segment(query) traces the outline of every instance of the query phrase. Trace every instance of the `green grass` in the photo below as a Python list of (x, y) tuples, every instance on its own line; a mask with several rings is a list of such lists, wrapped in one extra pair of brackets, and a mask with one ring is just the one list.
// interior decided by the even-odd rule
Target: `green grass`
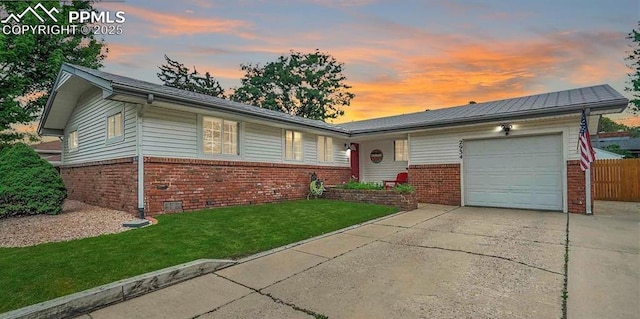
[(312, 237), (395, 212), (395, 208), (377, 205), (324, 200), (304, 200), (271, 204), (212, 209), (189, 213), (162, 215), (157, 217), (159, 223), (155, 226), (120, 233), (66, 242), (50, 243), (24, 248), (0, 248), (0, 313), (4, 312), (137, 275), (201, 258), (237, 258)]

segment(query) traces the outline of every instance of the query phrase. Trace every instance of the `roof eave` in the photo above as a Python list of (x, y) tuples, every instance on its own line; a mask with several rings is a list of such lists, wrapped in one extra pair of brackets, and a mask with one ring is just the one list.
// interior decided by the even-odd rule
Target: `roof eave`
[(37, 131), (38, 135), (49, 136), (63, 136), (64, 134), (59, 132), (61, 130), (43, 128), (49, 115), (59, 87), (61, 77), (64, 72), (80, 77), (90, 82), (94, 85), (99, 87), (104, 91), (111, 91), (111, 82), (102, 78), (93, 75), (84, 71), (80, 70), (69, 64), (63, 63), (54, 82), (50, 93), (44, 108), (43, 113), (40, 119)]
[(213, 103), (209, 103), (197, 100), (169, 95), (157, 91), (141, 89), (117, 83), (112, 83), (113, 93), (118, 94), (134, 96), (142, 99), (146, 99), (148, 94), (153, 94), (155, 100), (181, 104), (206, 110), (211, 110), (211, 107), (215, 107), (219, 111), (227, 112), (252, 118), (273, 120), (278, 122), (311, 128), (318, 130), (326, 131), (341, 135), (343, 135), (345, 138), (349, 136), (349, 131), (340, 127), (334, 129), (320, 126), (308, 125), (295, 120), (281, 117), (271, 116), (258, 116), (254, 113), (247, 111), (234, 108), (224, 105)]
[(493, 114), (489, 116), (480, 116), (463, 119), (451, 119), (425, 124), (417, 124), (396, 126), (376, 129), (357, 129), (351, 130), (351, 136), (356, 137), (382, 133), (397, 133), (425, 129), (451, 127), (462, 125), (477, 124), (489, 121), (514, 120), (530, 118), (538, 118), (552, 116), (565, 115), (580, 112), (585, 108), (589, 108), (592, 112), (597, 111), (603, 111), (622, 112), (628, 105), (628, 99), (618, 99), (604, 102), (599, 102), (587, 104), (573, 105), (562, 107), (557, 107), (552, 110), (545, 109), (507, 114)]

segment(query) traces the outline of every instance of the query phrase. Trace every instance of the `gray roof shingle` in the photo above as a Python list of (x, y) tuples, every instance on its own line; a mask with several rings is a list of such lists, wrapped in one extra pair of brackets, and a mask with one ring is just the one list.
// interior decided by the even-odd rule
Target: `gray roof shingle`
[(174, 97), (204, 104), (209, 106), (213, 109), (224, 109), (252, 115), (269, 119), (296, 124), (300, 124), (305, 126), (343, 133), (348, 133), (348, 130), (340, 126), (318, 120), (311, 119), (295, 116), (280, 112), (236, 102), (211, 96), (148, 82), (80, 66), (67, 64), (69, 66), (115, 84), (145, 91), (160, 96), (167, 96)]

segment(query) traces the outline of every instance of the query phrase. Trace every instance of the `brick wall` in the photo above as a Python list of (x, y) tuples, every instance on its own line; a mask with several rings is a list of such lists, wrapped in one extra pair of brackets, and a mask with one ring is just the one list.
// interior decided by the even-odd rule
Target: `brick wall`
[(75, 165), (68, 165), (62, 166), (60, 172), (65, 185), (68, 191), (68, 199), (77, 200), (90, 204), (128, 212), (136, 215), (137, 209), (137, 164), (132, 157), (122, 159), (94, 162)]
[(413, 165), (409, 166), (409, 183), (416, 188), (417, 199), (419, 202), (460, 206), (461, 202), (460, 175), (460, 164), (428, 164), (426, 165)]
[(331, 187), (323, 194), (323, 198), (341, 200), (351, 202), (361, 202), (384, 205), (393, 206), (405, 211), (417, 209), (417, 199), (415, 193), (408, 194), (400, 193), (390, 190), (364, 190), (342, 189)]
[[(580, 167), (580, 161), (576, 160), (571, 161), (567, 161), (567, 188), (568, 192), (567, 196), (568, 200), (568, 211), (572, 213), (586, 214), (585, 185), (585, 172), (582, 171)], [(592, 183), (591, 194), (591, 206), (593, 211), (594, 196), (593, 179), (593, 170), (591, 170), (591, 179)]]
[(349, 179), (351, 172), (349, 167), (338, 167), (303, 165), (259, 163), (207, 160), (196, 160), (167, 158), (145, 157), (145, 194), (146, 212), (152, 215), (165, 212), (163, 202), (168, 201), (181, 201), (183, 210), (193, 210), (212, 207), (253, 204), (305, 198), (309, 192), (310, 174), (315, 171), (326, 185), (332, 185), (341, 184)]

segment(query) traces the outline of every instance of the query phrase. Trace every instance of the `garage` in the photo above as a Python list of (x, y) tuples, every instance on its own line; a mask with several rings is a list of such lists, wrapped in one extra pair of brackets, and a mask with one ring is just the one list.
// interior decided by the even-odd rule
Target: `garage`
[(507, 137), (495, 139), (471, 140), (464, 142), (463, 168), (464, 172), (463, 178), (464, 199), (465, 205), (476, 206), (518, 208), (562, 211), (563, 207), (563, 195), (562, 178), (563, 174), (562, 135), (551, 135), (520, 137)]

